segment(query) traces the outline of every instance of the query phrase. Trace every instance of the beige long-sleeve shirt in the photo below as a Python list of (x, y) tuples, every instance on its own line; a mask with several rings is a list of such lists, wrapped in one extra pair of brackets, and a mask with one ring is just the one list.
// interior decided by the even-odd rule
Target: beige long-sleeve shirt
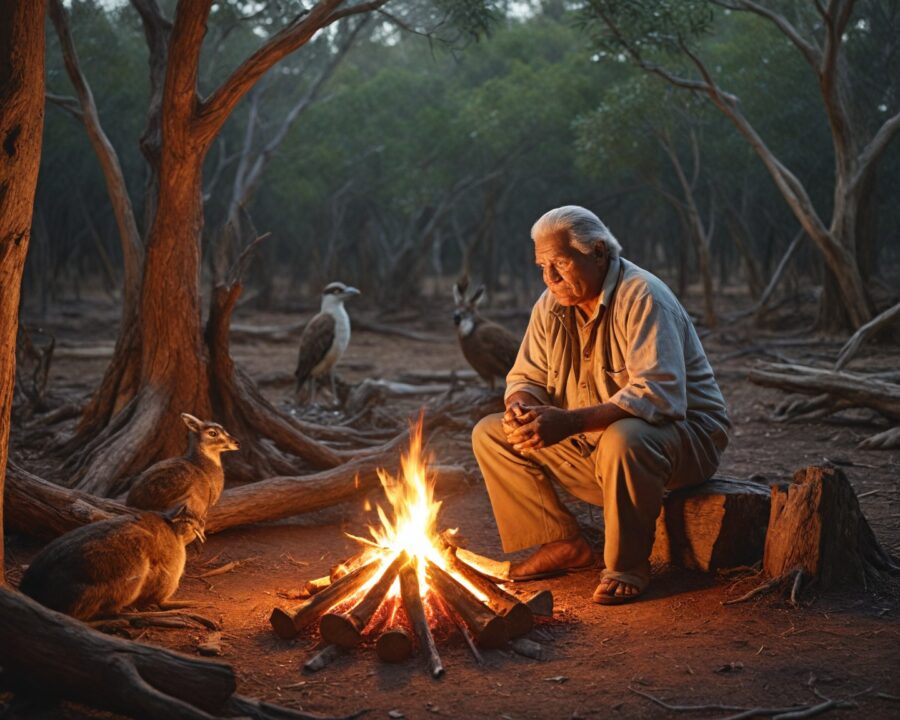
[[(543, 403), (573, 409), (609, 402), (654, 425), (685, 420), (708, 435), (721, 451), (725, 447), (730, 426), (725, 403), (691, 319), (668, 287), (658, 278), (624, 258), (611, 260), (595, 315), (587, 319), (576, 308), (561, 306), (547, 289), (537, 301), (515, 363), (507, 378), (506, 397), (517, 391), (527, 392)], [(595, 446), (600, 433), (588, 433), (582, 439)]]

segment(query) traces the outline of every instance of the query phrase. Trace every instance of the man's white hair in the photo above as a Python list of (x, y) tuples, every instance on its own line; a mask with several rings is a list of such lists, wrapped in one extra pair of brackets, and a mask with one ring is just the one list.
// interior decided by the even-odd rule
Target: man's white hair
[(601, 242), (606, 246), (610, 258), (618, 258), (622, 246), (601, 220), (592, 212), (580, 206), (568, 205), (548, 211), (536, 221), (531, 230), (532, 239), (548, 234), (555, 235), (564, 231), (569, 239), (570, 246), (584, 254), (592, 253), (597, 243)]

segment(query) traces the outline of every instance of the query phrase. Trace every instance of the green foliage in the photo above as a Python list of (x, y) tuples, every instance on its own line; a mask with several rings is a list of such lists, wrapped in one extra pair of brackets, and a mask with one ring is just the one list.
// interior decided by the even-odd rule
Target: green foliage
[(683, 44), (707, 35), (712, 28), (715, 15), (713, 5), (705, 0), (584, 0), (579, 7), (581, 22), (601, 49), (614, 54), (631, 51), (641, 54), (660, 52), (670, 54), (680, 53)]
[[(258, 232), (273, 232), (261, 250), (294, 287), (335, 275), (377, 294), (425, 273), (456, 274), (466, 258), (475, 275), (501, 277), (511, 288), (538, 281), (531, 256), (530, 225), (544, 210), (567, 202), (594, 208), (624, 242), (627, 255), (663, 273), (674, 267), (684, 234), (676, 215), (657, 190), (675, 188), (672, 166), (660, 143), (668, 140), (684, 166), (692, 166), (691, 134), (697, 137), (701, 169), (697, 190), (701, 206), (714, 208), (718, 223), (712, 252), (728, 275), (740, 261), (725, 228), (729, 209), (742, 214), (761, 264), (771, 263), (797, 226), (757, 158), (727, 122), (703, 97), (675, 89), (628, 63), (626, 44), (647, 59), (688, 75), (695, 70), (676, 50), (681, 39), (698, 52), (774, 151), (805, 182), (816, 205), (828, 207), (833, 193), (830, 137), (813, 74), (792, 45), (768, 23), (745, 13), (727, 13), (702, 0), (601, 0), (533, 2), (534, 14), (504, 15), (508, 2), (467, 0), (391, 0), (385, 10), (404, 25), (433, 32), (429, 38), (402, 30), (388, 15), (372, 15), (345, 59), (277, 150), (247, 209)], [(101, 173), (80, 122), (49, 105), (36, 212), (48, 239), (34, 242), (32, 284), (46, 244), (61, 265), (96, 273), (101, 264), (88, 219), (117, 268), (118, 241)], [(99, 0), (74, 0), (71, 13), (76, 44), (106, 130), (119, 153), (140, 220), (146, 167), (137, 142), (145, 126), (148, 98), (147, 49), (138, 17), (129, 4), (114, 8)], [(897, 109), (900, 53), (883, 52), (900, 20), (876, 0), (860, 0), (845, 44), (861, 117), (878, 119)], [(252, 16), (246, 2), (215, 2), (202, 55), (200, 93), (207, 93), (297, 11), (294, 2), (256, 3)], [(251, 143), (254, 158), (333, 56), (342, 35), (359, 17), (325, 33), (275, 67), (257, 86), (260, 119)], [(207, 159), (207, 184), (206, 225), (212, 228), (224, 218), (247, 129), (249, 98), (231, 116)], [(878, 207), (882, 256), (888, 257), (900, 223), (900, 213), (889, 192), (900, 180), (900, 154), (894, 148), (880, 164)], [(48, 32), (48, 91), (72, 95), (52, 28)], [(816, 21), (803, 4), (787, 3), (803, 27)], [(601, 12), (617, 19), (618, 36), (604, 27)], [(417, 267), (403, 265), (410, 253), (418, 257)]]

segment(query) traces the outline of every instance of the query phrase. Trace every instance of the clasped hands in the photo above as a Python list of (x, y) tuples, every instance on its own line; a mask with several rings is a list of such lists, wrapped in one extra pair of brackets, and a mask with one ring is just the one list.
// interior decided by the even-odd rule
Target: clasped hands
[(527, 452), (544, 448), (555, 444), (572, 435), (581, 431), (581, 419), (575, 412), (548, 405), (529, 405), (519, 400), (514, 400), (509, 404), (503, 417), (503, 427), (508, 440), (517, 452)]

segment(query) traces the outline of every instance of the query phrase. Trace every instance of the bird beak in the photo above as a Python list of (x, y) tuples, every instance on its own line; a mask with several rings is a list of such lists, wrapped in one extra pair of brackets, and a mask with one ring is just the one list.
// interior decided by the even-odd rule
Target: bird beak
[(343, 294), (350, 297), (362, 294), (357, 288), (351, 286), (347, 286), (343, 292)]

